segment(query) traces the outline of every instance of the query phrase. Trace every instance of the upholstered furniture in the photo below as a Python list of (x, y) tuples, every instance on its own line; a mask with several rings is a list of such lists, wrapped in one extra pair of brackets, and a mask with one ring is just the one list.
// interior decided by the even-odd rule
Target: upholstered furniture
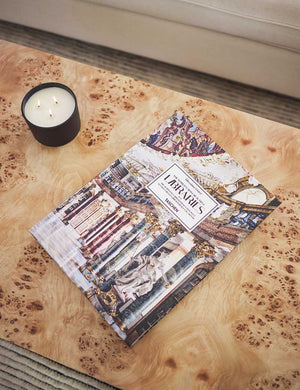
[(254, 2), (250, 0), (78, 0), (9, 0), (0, 0), (1, 19), (126, 51), (256, 86), (300, 98), (300, 0), (263, 0)]

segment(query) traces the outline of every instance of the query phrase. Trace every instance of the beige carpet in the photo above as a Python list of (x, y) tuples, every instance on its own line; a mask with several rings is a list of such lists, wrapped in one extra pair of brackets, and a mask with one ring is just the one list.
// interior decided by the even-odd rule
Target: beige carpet
[(89, 376), (64, 366), (42, 356), (17, 346), (10, 342), (0, 339), (0, 390), (4, 389), (23, 390), (78, 390), (111, 390), (116, 388), (110, 385), (95, 379)]
[[(218, 103), (296, 127), (300, 127), (300, 100), (262, 90), (190, 70), (103, 47), (16, 25), (0, 21), (0, 39), (6, 40), (32, 47), (92, 65), (137, 78), (158, 85)], [(9, 342), (0, 339), (0, 389), (24, 390), (22, 389), (73, 390), (112, 389), (113, 387), (102, 382), (19, 347)]]

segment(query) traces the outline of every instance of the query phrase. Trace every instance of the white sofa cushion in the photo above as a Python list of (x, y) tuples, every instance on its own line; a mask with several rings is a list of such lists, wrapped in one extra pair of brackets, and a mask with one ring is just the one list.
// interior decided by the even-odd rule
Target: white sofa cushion
[[(300, 92), (299, 74), (300, 70), (300, 54), (293, 50), (289, 50), (273, 45), (210, 29), (183, 23), (115, 7), (111, 7), (100, 4), (100, 0), (25, 0), (0, 0), (0, 18), (4, 20), (43, 30), (125, 51), (225, 78), (267, 89), (299, 98)], [(177, 0), (162, 0), (163, 4), (178, 4)], [(147, 3), (140, 0), (146, 6), (157, 1), (151, 0)], [(175, 8), (169, 7), (173, 12)]]
[(241, 37), (294, 51), (300, 51), (300, 0), (262, 0), (258, 1), (248, 0), (83, 0), (107, 6), (126, 10), (163, 19), (208, 29)]

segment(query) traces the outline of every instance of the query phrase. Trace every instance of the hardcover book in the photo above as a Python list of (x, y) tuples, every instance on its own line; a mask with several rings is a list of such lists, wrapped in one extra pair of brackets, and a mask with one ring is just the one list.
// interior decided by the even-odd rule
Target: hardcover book
[(176, 113), (146, 138), (140, 141), (33, 227), (30, 231), (71, 280), (76, 284), (98, 311), (126, 343), (131, 346), (143, 336), (210, 272), (280, 204), (275, 197), (205, 133), (181, 113)]

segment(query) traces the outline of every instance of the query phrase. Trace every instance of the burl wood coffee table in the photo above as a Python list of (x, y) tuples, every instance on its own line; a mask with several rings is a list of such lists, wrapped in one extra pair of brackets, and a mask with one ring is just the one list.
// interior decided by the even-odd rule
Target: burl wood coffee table
[[(0, 132), (1, 269), (0, 280), (0, 336), (17, 344), (62, 363), (125, 389), (300, 389), (300, 316), (299, 293), (300, 272), (299, 217), (299, 166), (300, 132), (296, 129), (139, 81), (41, 52), (2, 41), (0, 45)], [(176, 110), (181, 110), (236, 159), (282, 201), (281, 206), (244, 241), (201, 283), (142, 339), (131, 349), (123, 343), (76, 287), (28, 233), (28, 229), (140, 139), (152, 131)], [(62, 147), (54, 148), (43, 146), (36, 142), (20, 114), (20, 104), (25, 93), (33, 86), (47, 81), (57, 81), (69, 86), (77, 96), (82, 122), (81, 132), (74, 141)]]

